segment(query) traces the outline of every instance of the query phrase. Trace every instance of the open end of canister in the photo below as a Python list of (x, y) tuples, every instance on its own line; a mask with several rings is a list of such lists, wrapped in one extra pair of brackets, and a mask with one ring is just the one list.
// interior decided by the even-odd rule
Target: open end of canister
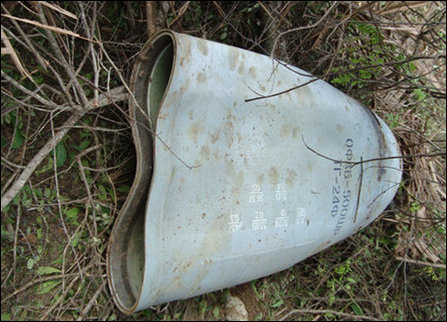
[(156, 59), (150, 74), (148, 85), (148, 98), (147, 105), (148, 113), (150, 116), (152, 127), (155, 128), (156, 120), (166, 88), (168, 84), (171, 72), (173, 59), (173, 47), (172, 43), (167, 43), (164, 48), (162, 48)]
[(131, 82), (131, 89), (135, 98), (130, 98), (129, 105), (129, 112), (132, 119), (131, 124), (137, 159), (136, 172), (134, 181), (128, 196), (116, 220), (111, 236), (108, 253), (108, 271), (109, 285), (113, 296), (121, 311), (127, 314), (134, 312), (138, 305), (144, 276), (145, 264), (145, 228), (146, 206), (152, 173), (153, 157), (152, 153), (157, 116), (162, 104), (163, 98), (168, 87), (171, 74), (174, 56), (174, 43), (172, 35), (168, 32), (161, 32), (145, 44), (140, 53), (132, 73)]

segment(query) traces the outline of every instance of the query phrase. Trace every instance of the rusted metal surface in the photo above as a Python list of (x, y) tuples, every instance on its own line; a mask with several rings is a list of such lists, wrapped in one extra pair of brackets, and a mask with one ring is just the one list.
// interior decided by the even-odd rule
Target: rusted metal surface
[[(249, 102), (244, 100), (261, 95), (269, 95), (308, 82), (311, 76), (298, 68), (273, 61), (268, 57), (233, 47), (181, 34), (166, 31), (156, 35), (142, 50), (133, 72), (132, 83), (136, 101), (130, 101), (133, 134), (138, 158), (135, 182), (114, 226), (108, 251), (108, 275), (111, 292), (120, 310), (128, 314), (154, 305), (226, 288), (282, 270), (349, 236), (375, 219), (392, 200), (400, 182), (402, 166), (399, 159), (387, 159), (354, 164), (333, 161), (338, 160), (353, 162), (400, 155), (394, 135), (383, 121), (356, 101), (321, 80), (278, 96)], [(155, 71), (167, 65), (172, 58), (172, 67), (162, 75)], [(157, 99), (151, 99), (151, 94), (166, 89)], [(145, 118), (138, 106), (151, 117)], [(152, 85), (160, 77), (160, 85)]]

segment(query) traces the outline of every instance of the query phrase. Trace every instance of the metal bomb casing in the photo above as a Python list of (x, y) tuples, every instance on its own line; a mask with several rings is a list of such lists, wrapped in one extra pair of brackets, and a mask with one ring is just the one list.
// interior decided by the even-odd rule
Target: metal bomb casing
[[(150, 306), (226, 288), (283, 270), (349, 236), (373, 221), (393, 199), (401, 181), (402, 166), (397, 143), (390, 129), (376, 114), (324, 81), (316, 79), (303, 70), (260, 54), (222, 44), (169, 31), (162, 31), (145, 44), (135, 65), (131, 81), (133, 94), (129, 102), (131, 125), (137, 157), (135, 180), (112, 231), (107, 255), (107, 270), (111, 294), (120, 310), (128, 314)], [(257, 96), (267, 96), (262, 99), (246, 101)]]

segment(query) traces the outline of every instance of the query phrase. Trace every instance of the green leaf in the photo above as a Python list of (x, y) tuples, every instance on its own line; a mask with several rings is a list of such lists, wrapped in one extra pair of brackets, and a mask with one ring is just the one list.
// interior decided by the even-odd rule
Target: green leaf
[(199, 304), (199, 308), (202, 315), (205, 313), (207, 306), (207, 302), (204, 298)]
[(73, 146), (76, 150), (80, 152), (84, 150), (89, 146), (90, 142), (89, 140), (85, 140), (83, 141), (82, 141), (80, 145), (75, 145)]
[(19, 204), (20, 200), (20, 194), (17, 194), (12, 201), (13, 205), (17, 205), (16, 206)]
[(30, 207), (32, 203), (32, 199), (31, 198), (27, 198), (29, 197), (24, 193), (22, 199), (22, 203), (23, 207), (28, 208)]
[(37, 262), (34, 258), (29, 258), (27, 262), (27, 267), (29, 270), (33, 268), (34, 264), (38, 263)]
[(61, 270), (48, 266), (43, 266), (39, 267), (38, 271), (37, 271), (39, 275), (49, 275), (55, 273), (61, 273)]
[(43, 236), (42, 228), (38, 228), (36, 231), (36, 233), (37, 239), (38, 239), (40, 240)]
[(48, 171), (52, 169), (53, 167), (53, 159), (54, 158), (50, 157), (49, 156), (47, 165), (42, 168), (43, 169), (37, 170), (34, 172), (38, 175), (39, 175)]
[(11, 318), (9, 313), (1, 313), (1, 321), (10, 321)]
[(130, 186), (126, 185), (121, 185), (123, 186), (118, 187), (116, 190), (122, 193), (128, 193), (130, 190)]
[(49, 188), (45, 188), (44, 191), (44, 195), (46, 198), (50, 198), (51, 194), (51, 190)]
[(329, 312), (330, 313), (326, 313), (325, 316), (329, 318), (334, 319), (335, 317), (335, 315)]
[(36, 290), (36, 294), (38, 295), (42, 295), (45, 294), (49, 292), (61, 282), (59, 281), (53, 280), (42, 283)]
[(355, 279), (351, 277), (347, 277), (346, 280), (350, 283), (355, 284), (356, 282), (356, 280)]
[(356, 313), (354, 314), (361, 316), (359, 315), (363, 315), (363, 312), (361, 308), (356, 304), (351, 304), (351, 306), (352, 310)]
[(78, 245), (80, 237), (80, 233), (77, 233), (73, 238), (71, 241), (71, 246), (76, 247)]
[(283, 299), (281, 298), (280, 298), (271, 305), (272, 308), (277, 308), (283, 305), (284, 303)]
[(69, 209), (66, 213), (66, 216), (68, 220), (76, 220), (79, 212), (79, 209), (77, 208), (73, 208)]
[(213, 312), (213, 317), (216, 319), (218, 319), (220, 314), (220, 310), (219, 307), (215, 306), (217, 307), (214, 307)]
[(2, 116), (2, 120), (4, 119), (7, 124), (11, 124), (13, 120), (14, 117), (12, 113), (11, 112), (7, 113), (7, 114), (3, 116), (3, 113)]
[(98, 190), (99, 190), (98, 198), (101, 200), (105, 200), (109, 197), (107, 197), (107, 192), (105, 187), (101, 185)]
[(67, 153), (64, 145), (61, 141), (60, 143), (56, 145), (55, 150), (54, 148), (56, 155), (56, 163), (57, 167), (61, 167), (63, 166), (65, 162), (67, 157)]
[(426, 98), (426, 94), (420, 89), (415, 89), (413, 92), (414, 97), (415, 95), (416, 100), (420, 101)]
[(22, 133), (18, 130), (16, 130), (15, 135), (13, 142), (11, 146), (11, 149), (16, 149), (21, 147), (23, 143), (24, 139)]

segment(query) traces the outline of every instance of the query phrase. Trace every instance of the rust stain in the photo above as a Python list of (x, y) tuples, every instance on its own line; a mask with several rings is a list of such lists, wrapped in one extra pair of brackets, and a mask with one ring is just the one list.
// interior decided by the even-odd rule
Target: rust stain
[(219, 129), (217, 130), (212, 134), (211, 135), (211, 143), (213, 143), (213, 144), (219, 139), (220, 133), (221, 130)]
[(298, 133), (301, 131), (299, 127), (295, 127), (292, 131), (292, 134), (293, 138), (297, 138), (298, 137)]
[(202, 146), (200, 150), (200, 154), (203, 159), (205, 159), (209, 160), (210, 158), (210, 153), (211, 155), (209, 147), (207, 145), (203, 145), (205, 146)]
[[(212, 263), (212, 258), (218, 253), (226, 252), (230, 245), (231, 234), (226, 233), (227, 227), (226, 216), (220, 216), (210, 224), (201, 243), (200, 247), (198, 247), (198, 253), (188, 258), (188, 259), (193, 265), (184, 268), (192, 274), (192, 269), (196, 269), (200, 272), (196, 276), (190, 288), (192, 294), (197, 291), (200, 284), (207, 274), (210, 266)], [(185, 272), (179, 272), (178, 276), (185, 276)]]
[(233, 196), (238, 196), (240, 193), (240, 189), (243, 185), (244, 178), (243, 173), (241, 170), (234, 178), (232, 181), (233, 186), (232, 189)]
[(164, 120), (168, 118), (169, 114), (168, 112), (162, 112), (164, 113), (159, 113), (157, 119)]
[(283, 124), (280, 130), (280, 137), (283, 138), (289, 135), (290, 133), (290, 126), (287, 124)]
[(263, 184), (264, 180), (264, 174), (262, 174), (258, 176), (256, 181), (259, 186), (261, 186)]
[(239, 49), (233, 48), (229, 48), (229, 56), (228, 54), (229, 64), (230, 70), (235, 70), (236, 68), (237, 63), (239, 58)]
[(257, 74), (256, 73), (256, 68), (253, 66), (252, 65), (249, 69), (249, 73), (251, 77), (256, 78)]
[(241, 75), (244, 73), (244, 66), (245, 65), (241, 64), (238, 69), (238, 74)]
[(233, 112), (233, 109), (231, 108), (227, 108), (227, 114), (226, 119), (229, 120), (235, 120), (237, 119), (235, 115), (231, 112)]
[(208, 50), (207, 43), (205, 41), (201, 40), (200, 40), (196, 42), (198, 50), (199, 50), (202, 55), (207, 56), (208, 54)]
[(206, 81), (206, 77), (205, 74), (201, 73), (198, 73), (197, 78), (197, 82), (199, 83), (203, 83)]
[(200, 267), (200, 271), (195, 280), (190, 288), (190, 294), (194, 294), (195, 292), (199, 291), (199, 285), (208, 273), (209, 267), (210, 262), (209, 261), (205, 259), (205, 260)]
[[(308, 86), (303, 86), (305, 87), (302, 87), (293, 92), (294, 95), (298, 95), (299, 98), (304, 104), (309, 106), (309, 107), (317, 105), (315, 101), (316, 97), (313, 94), (311, 90)], [(319, 97), (317, 101), (320, 99)]]
[(238, 131), (237, 136), (239, 145), (243, 139), (243, 137)]
[(194, 141), (194, 142), (197, 146), (197, 140), (199, 135), (202, 130), (202, 126), (198, 123), (195, 123), (191, 125), (188, 131), (189, 138)]
[(191, 82), (191, 78), (190, 77), (186, 77), (185, 79), (184, 86), (181, 86), (179, 90), (180, 90), (180, 93), (182, 93), (186, 91), (189, 87)]
[(239, 187), (243, 185), (244, 178), (243, 173), (243, 171), (240, 171), (237, 176), (236, 183)]
[(279, 182), (279, 178), (278, 169), (277, 171), (276, 167), (271, 167), (268, 172), (268, 175), (270, 180), (273, 185), (277, 185)]
[(286, 184), (290, 187), (293, 187), (295, 183), (297, 178), (297, 174), (294, 170), (288, 169), (287, 170)]
[(236, 177), (236, 172), (232, 160), (226, 159), (225, 160), (225, 165), (226, 175), (229, 179), (231, 183)]
[(233, 136), (234, 128), (233, 123), (229, 120), (230, 121), (226, 121), (224, 125), (224, 132), (225, 138), (229, 149), (232, 146), (233, 142)]
[[(163, 288), (163, 292), (159, 290), (155, 296), (155, 298), (158, 298), (160, 293), (165, 294), (171, 294), (171, 293), (185, 288), (181, 281), (181, 277), (179, 276), (175, 276), (171, 284), (169, 285), (164, 289)], [(174, 272), (178, 269), (177, 268), (172, 272), (176, 273)]]

